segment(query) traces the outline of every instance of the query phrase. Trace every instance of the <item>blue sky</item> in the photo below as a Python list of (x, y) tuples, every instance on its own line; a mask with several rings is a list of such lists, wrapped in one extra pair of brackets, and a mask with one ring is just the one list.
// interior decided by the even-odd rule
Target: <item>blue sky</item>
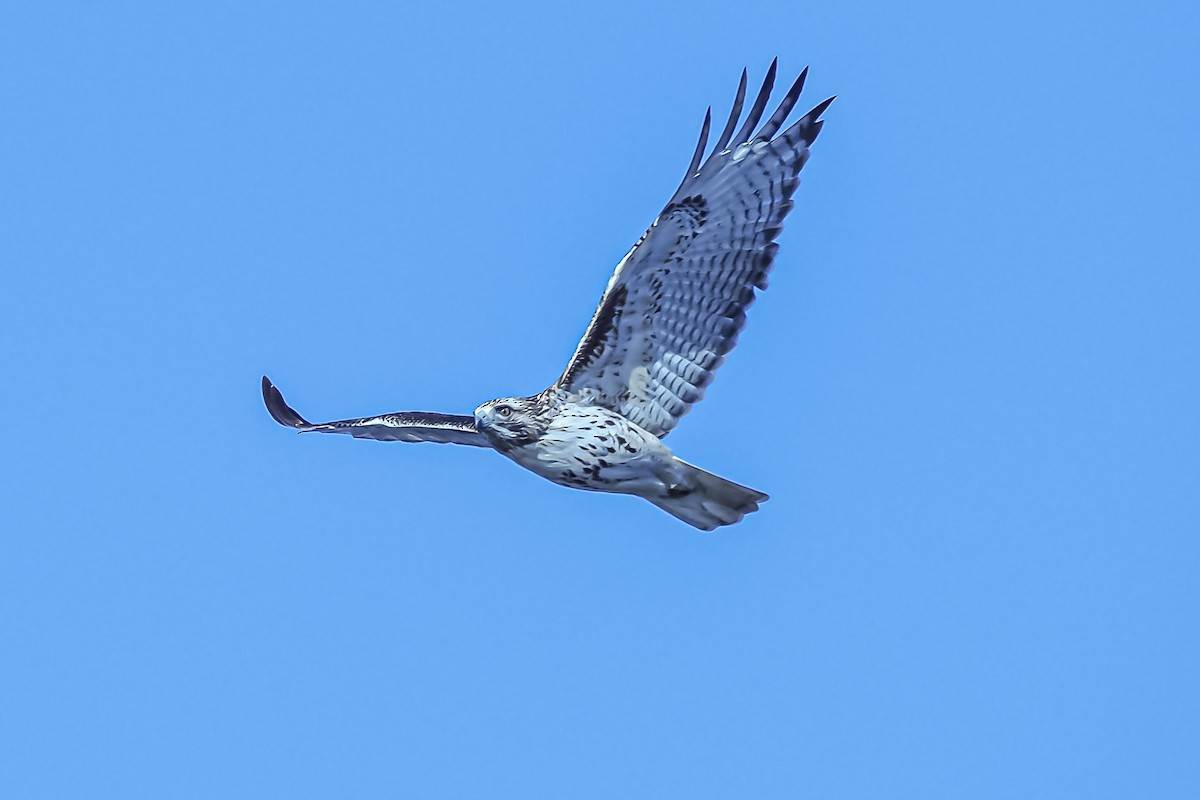
[[(1016, 4), (604, 4), (604, 8), (379, 5), (119, 4), (9, 8), (0, 27), (0, 351), (6, 431), (0, 464), (0, 794), (10, 798), (521, 797), (1197, 797), (1199, 377), (1197, 14), (1194, 4)], [(313, 419), (417, 408), (465, 413), (486, 398), (539, 391), (562, 370), (614, 265), (679, 182), (707, 104), (723, 115), (744, 65), (755, 81), (778, 54), (784, 82), (809, 63), (808, 105), (838, 93), (797, 195), (770, 286), (718, 381), (668, 441), (683, 458), (772, 494), (762, 512), (714, 535), (699, 534), (641, 501), (562, 490), (483, 450), (294, 436), (269, 420), (257, 392), (265, 372)]]

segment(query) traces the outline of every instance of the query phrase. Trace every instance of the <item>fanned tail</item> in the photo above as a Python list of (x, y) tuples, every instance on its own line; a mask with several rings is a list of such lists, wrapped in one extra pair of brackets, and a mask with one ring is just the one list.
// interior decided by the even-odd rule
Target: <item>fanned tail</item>
[(674, 517), (702, 530), (711, 531), (721, 526), (736, 524), (746, 515), (759, 509), (759, 504), (767, 500), (768, 495), (720, 477), (676, 458), (679, 479), (677, 488), (665, 496), (645, 498)]

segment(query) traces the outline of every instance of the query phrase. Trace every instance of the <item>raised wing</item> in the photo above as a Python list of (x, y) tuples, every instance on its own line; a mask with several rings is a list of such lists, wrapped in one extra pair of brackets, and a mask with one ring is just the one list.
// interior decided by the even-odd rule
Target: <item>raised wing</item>
[(659, 436), (665, 436), (700, 397), (744, 327), (746, 310), (755, 298), (755, 288), (766, 289), (768, 272), (778, 249), (775, 240), (790, 209), (800, 171), (823, 124), (819, 118), (834, 98), (825, 100), (776, 137), (798, 99), (808, 71), (804, 70), (762, 128), (751, 136), (763, 113), (777, 72), (774, 60), (746, 120), (734, 134), (744, 104), (747, 76), (744, 70), (730, 117), (709, 157), (701, 163), (709, 133), (711, 110), (706, 115), (697, 147), (680, 187), (654, 223), (618, 265), (585, 334), (569, 364), (555, 386), (616, 411)]
[(489, 441), (477, 431), (472, 416), (442, 414), (422, 412), (401, 412), (376, 416), (314, 424), (307, 421), (288, 405), (277, 389), (265, 375), (262, 380), (263, 399), (269, 412), (279, 424), (304, 432), (340, 433), (360, 438), (388, 441), (449, 443), (486, 447), (491, 447)]

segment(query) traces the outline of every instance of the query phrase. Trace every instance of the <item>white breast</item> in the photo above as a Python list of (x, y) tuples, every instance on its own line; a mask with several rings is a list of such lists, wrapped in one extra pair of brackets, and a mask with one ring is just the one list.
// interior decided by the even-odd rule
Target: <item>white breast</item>
[(514, 461), (553, 482), (572, 487), (606, 491), (639, 493), (647, 484), (662, 485), (658, 476), (674, 457), (658, 438), (616, 413), (602, 407), (565, 404), (539, 441), (508, 453)]

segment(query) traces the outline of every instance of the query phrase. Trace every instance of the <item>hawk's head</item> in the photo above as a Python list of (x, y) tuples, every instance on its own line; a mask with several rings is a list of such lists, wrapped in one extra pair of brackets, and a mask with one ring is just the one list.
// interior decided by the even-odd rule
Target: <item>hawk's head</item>
[(487, 437), (498, 450), (505, 450), (530, 444), (536, 441), (544, 432), (546, 426), (541, 417), (541, 408), (536, 398), (522, 397), (496, 399), (480, 405), (474, 412), (476, 428)]

